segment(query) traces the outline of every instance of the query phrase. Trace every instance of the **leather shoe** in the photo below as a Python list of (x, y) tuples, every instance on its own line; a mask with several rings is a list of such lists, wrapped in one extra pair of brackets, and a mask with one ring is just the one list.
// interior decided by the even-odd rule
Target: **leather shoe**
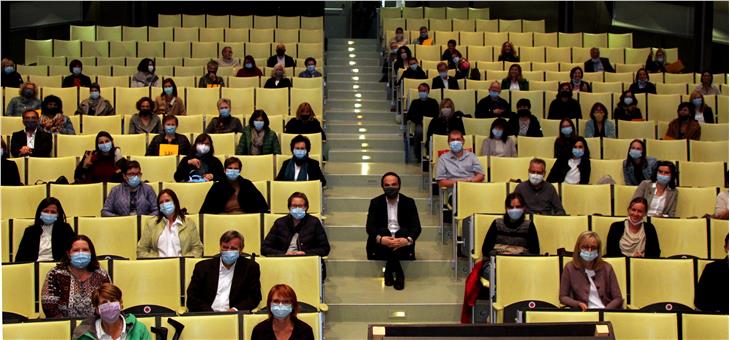
[(395, 281), (392, 272), (386, 270), (384, 274), (384, 282), (385, 286), (393, 286)]
[(404, 275), (402, 274), (396, 274), (396, 276), (395, 281), (393, 285), (396, 290), (403, 290), (404, 288)]

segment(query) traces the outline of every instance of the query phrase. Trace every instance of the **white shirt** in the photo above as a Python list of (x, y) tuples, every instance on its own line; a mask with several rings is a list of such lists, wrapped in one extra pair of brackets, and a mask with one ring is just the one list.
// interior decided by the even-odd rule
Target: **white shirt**
[(666, 199), (666, 195), (659, 196), (657, 195), (656, 184), (653, 184), (652, 186), (654, 190), (654, 196), (651, 202), (649, 202), (649, 207), (647, 215), (652, 216), (659, 216), (663, 215), (664, 208)]
[[(301, 166), (300, 166), (295, 163), (295, 170), (294, 177), (294, 181), (297, 181), (298, 176), (300, 171), (301, 171)], [(309, 179), (308, 173), (307, 176), (306, 180), (308, 181)]]
[(216, 296), (211, 306), (212, 311), (223, 312), (228, 311), (230, 307), (229, 301), (231, 286), (235, 268), (235, 263), (231, 265), (230, 269), (226, 268), (221, 259), (220, 261), (219, 268), (219, 274), (217, 290)]
[(565, 177), (564, 182), (570, 184), (576, 184), (580, 182), (580, 171), (578, 167), (581, 161), (581, 159), (575, 159), (571, 158), (568, 162), (570, 169), (567, 173)]
[(292, 238), (289, 246), (287, 250), (288, 251), (298, 251), (298, 240), (299, 234), (297, 233), (295, 233)]
[(448, 82), (449, 84), (448, 80), (448, 77), (445, 79), (441, 77), (440, 78), (444, 85), (444, 89), (449, 89)]
[(37, 128), (32, 132), (28, 132), (26, 129), (26, 139), (27, 143), (26, 144), (29, 148), (34, 149), (34, 147), (35, 137), (37, 132)]
[(520, 89), (519, 84), (520, 83), (512, 81), (514, 82), (511, 82), (509, 90), (514, 90), (519, 91)]
[(605, 309), (605, 305), (602, 302), (599, 295), (595, 284), (592, 278), (596, 275), (594, 270), (584, 269), (587, 275), (590, 283), (589, 294), (588, 309)]
[(393, 204), (386, 198), (387, 207), (388, 221), (388, 226), (389, 230), (396, 230), (396, 231), (400, 229), (398, 221), (398, 208), (399, 196)]
[(42, 225), (42, 233), (40, 239), (40, 243), (39, 248), (38, 257), (37, 261), (52, 261), (54, 260), (52, 252), (52, 236), (53, 224), (48, 225)]
[(279, 57), (277, 55), (277, 64), (282, 64), (280, 65), (285, 66), (285, 56)]
[(96, 332), (97, 336), (97, 339), (102, 340), (125, 340), (127, 335), (126, 328), (126, 323), (122, 315), (120, 314), (119, 318), (122, 318), (123, 326), (122, 331), (119, 338), (112, 338), (109, 334), (105, 333), (102, 327), (102, 321), (101, 319), (97, 319), (95, 323)]
[(702, 112), (696, 111), (695, 114), (694, 119), (699, 123), (705, 123), (704, 118), (704, 116)]
[(158, 252), (160, 257), (177, 257), (181, 256), (181, 248), (179, 236), (179, 226), (184, 223), (178, 218), (177, 218), (171, 225), (169, 222), (160, 235), (157, 244)]

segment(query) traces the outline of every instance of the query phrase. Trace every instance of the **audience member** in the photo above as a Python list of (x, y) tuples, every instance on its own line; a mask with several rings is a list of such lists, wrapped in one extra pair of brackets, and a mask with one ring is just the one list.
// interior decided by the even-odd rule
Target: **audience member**
[(122, 183), (123, 176), (122, 169), (126, 169), (126, 158), (123, 156), (120, 148), (114, 146), (113, 138), (107, 131), (99, 131), (96, 136), (95, 150), (87, 150), (82, 157), (77, 166), (74, 175), (75, 183), (82, 184), (107, 182)]
[(703, 96), (700, 91), (694, 90), (690, 95), (690, 101), (694, 107), (694, 112), (693, 119), (699, 123), (715, 123), (714, 119), (714, 115), (712, 109), (706, 104)]
[(437, 66), (437, 68), (439, 75), (433, 78), (431, 88), (434, 89), (454, 89), (459, 90), (459, 85), (457, 79), (453, 77), (448, 75), (448, 68), (446, 62), (440, 62)]
[(228, 230), (219, 238), (220, 251), (219, 255), (196, 263), (193, 271), (191, 280), (187, 288), (186, 303), (189, 312), (225, 312), (250, 311), (257, 307), (261, 299), (260, 267), (258, 263), (240, 255), (244, 248), (244, 237), (237, 230)]
[(65, 252), (57, 266), (49, 271), (42, 288), (40, 303), (46, 318), (52, 319), (61, 318), (85, 318), (92, 317), (95, 313), (91, 298), (95, 291), (103, 284), (111, 282), (108, 273), (99, 266), (94, 246), (91, 240), (86, 235), (74, 235), (65, 246)]
[[(448, 64), (448, 69), (456, 69), (458, 63), (462, 55), (456, 48), (457, 43), (455, 39), (450, 39), (447, 43), (447, 49), (445, 49), (441, 57), (441, 60), (445, 60)], [(459, 59), (454, 59), (457, 55)]]
[(399, 58), (398, 54), (400, 46), (397, 42), (392, 42), (388, 45), (390, 46), (390, 51), (386, 51), (383, 56), (382, 63), (381, 72), (383, 75), (379, 81), (380, 82), (386, 82), (390, 79), (391, 66), (392, 68)]
[[(709, 218), (728, 220), (729, 211), (728, 204), (728, 191), (721, 191), (717, 196), (715, 205), (714, 212)], [(727, 184), (727, 173), (726, 176), (725, 174)]]
[(303, 181), (318, 180), (322, 182), (322, 186), (326, 186), (326, 180), (320, 168), (318, 161), (309, 157), (309, 153), (311, 149), (311, 144), (308, 138), (300, 134), (291, 139), (290, 145), (290, 149), (292, 153), (292, 158), (284, 161), (280, 168), (279, 172), (276, 178), (277, 181)]
[(99, 83), (91, 83), (90, 88), (89, 97), (80, 102), (76, 111), (75, 114), (80, 115), (107, 116), (116, 114), (115, 109), (111, 102), (107, 99), (101, 96)]
[(584, 68), (585, 72), (615, 72), (615, 70), (610, 62), (608, 58), (600, 57), (600, 50), (596, 47), (592, 47), (590, 51), (590, 57), (592, 58), (584, 62)]
[[(726, 315), (728, 314), (728, 295), (729, 287), (728, 278), (729, 274), (728, 263), (728, 256), (726, 255), (724, 259), (714, 261), (706, 265), (695, 288), (695, 293), (694, 304), (699, 311), (706, 312), (719, 312)], [(724, 250), (727, 255), (728, 252), (728, 236), (726, 235), (724, 243)]]
[(141, 178), (142, 177), (141, 166), (138, 162), (133, 160), (126, 163), (122, 184), (113, 187), (107, 197), (100, 215), (106, 217), (121, 216), (158, 215), (157, 197), (152, 187), (148, 184), (143, 182)]
[(41, 101), (38, 97), (38, 90), (34, 82), (27, 82), (20, 85), (19, 92), (19, 96), (13, 97), (8, 104), (5, 112), (5, 116), (22, 116), (25, 111), (32, 110), (39, 110), (41, 107)]
[(528, 172), (529, 181), (523, 182), (517, 185), (514, 192), (520, 194), (525, 200), (527, 213), (546, 215), (567, 215), (563, 208), (561, 200), (555, 188), (552, 184), (545, 182), (544, 177), (546, 173), (546, 164), (544, 160), (537, 158), (533, 158), (530, 162)]
[(593, 231), (584, 231), (578, 236), (573, 253), (573, 259), (565, 265), (561, 277), (559, 300), (561, 304), (583, 311), (599, 309), (622, 309), (624, 300), (619, 285), (617, 277), (611, 265), (603, 260), (601, 254), (601, 241), (599, 235)]
[(510, 119), (514, 116), (510, 109), (510, 104), (504, 99), (500, 97), (501, 91), (501, 87), (500, 82), (494, 81), (490, 84), (489, 91), (489, 95), (481, 99), (477, 104), (475, 112), (475, 118), (499, 118)]
[(650, 179), (642, 181), (637, 188), (633, 196), (634, 198), (639, 197), (643, 198), (647, 201), (646, 214), (650, 216), (667, 217), (676, 217), (676, 210), (678, 198), (677, 181), (678, 173), (673, 162), (669, 161), (658, 161)]
[(501, 89), (505, 90), (516, 91), (529, 91), (529, 84), (528, 80), (523, 77), (522, 72), (522, 67), (518, 64), (514, 64), (510, 66), (507, 76), (502, 80), (501, 85)]
[(264, 110), (255, 110), (249, 120), (248, 126), (244, 129), (236, 149), (236, 155), (254, 155), (277, 154), (281, 154), (281, 150), (279, 141), (276, 132), (270, 129), (268, 116)]
[(408, 44), (408, 38), (405, 37), (403, 28), (401, 27), (397, 27), (395, 31), (395, 35), (391, 38), (390, 43), (392, 44), (394, 43), (398, 45), (398, 47), (403, 46)]
[(142, 229), (140, 239), (137, 244), (137, 258), (176, 257), (201, 257), (203, 250), (203, 246), (200, 240), (200, 234), (193, 218), (186, 217), (186, 209), (181, 208), (177, 195), (171, 189), (162, 189), (159, 194), (157, 200), (159, 211), (156, 219), (149, 219)]
[(219, 66), (218, 62), (214, 60), (211, 60), (206, 64), (207, 72), (204, 76), (200, 77), (198, 85), (199, 88), (214, 88), (221, 87), (225, 86), (223, 77), (218, 76), (217, 73)]
[(298, 77), (303, 78), (309, 78), (322, 77), (322, 74), (320, 72), (316, 70), (316, 59), (312, 57), (307, 57), (305, 60), (305, 65), (306, 69), (303, 71), (299, 73)]
[(1, 146), (0, 151), (0, 175), (1, 177), (0, 182), (0, 186), (22, 186), (17, 164), (13, 161), (8, 159), (10, 153), (7, 147), (6, 143), (4, 139), (0, 139)]
[(701, 136), (701, 125), (695, 120), (691, 114), (693, 106), (690, 102), (683, 102), (678, 105), (677, 114), (678, 117), (670, 122), (664, 137), (665, 140), (676, 140), (683, 139), (700, 140)]
[(131, 87), (135, 88), (138, 87), (160, 87), (160, 78), (155, 73), (156, 65), (153, 59), (147, 58), (143, 58), (139, 63), (137, 69), (138, 72), (133, 75), (131, 82)]
[(572, 68), (570, 72), (570, 77), (571, 81), (570, 83), (572, 91), (577, 92), (592, 92), (591, 85), (587, 82), (583, 81), (583, 69), (579, 66), (575, 66), (577, 67)]
[(366, 245), (367, 259), (385, 261), (384, 282), (385, 286), (393, 286), (397, 290), (404, 290), (404, 272), (400, 260), (415, 260), (415, 243), (421, 232), (421, 226), (415, 201), (411, 198), (399, 193), (401, 186), (400, 176), (393, 172), (386, 172), (381, 179), (381, 187), (385, 193), (372, 199), (369, 205), (366, 226), (368, 237)]
[(613, 114), (613, 118), (617, 120), (634, 121), (642, 121), (643, 119), (641, 111), (638, 106), (638, 101), (633, 92), (627, 90), (622, 93)]
[(274, 223), (269, 232), (263, 241), (261, 251), (263, 256), (284, 255), (308, 255), (327, 256), (330, 251), (330, 246), (324, 229), (319, 219), (311, 215), (307, 212), (309, 208), (309, 202), (307, 196), (300, 192), (295, 192), (289, 198), (287, 203), (290, 210), (288, 215), (278, 218)]
[(91, 299), (94, 313), (91, 317), (84, 320), (74, 329), (72, 339), (77, 340), (114, 339), (151, 339), (147, 326), (143, 323), (138, 321), (133, 314), (129, 314), (125, 315), (121, 313), (123, 308), (122, 291), (116, 286), (110, 283), (104, 283), (92, 293)]
[(162, 83), (163, 91), (159, 96), (155, 98), (156, 106), (156, 113), (159, 115), (186, 115), (186, 108), (182, 98), (179, 97), (176, 85), (172, 78), (165, 78)]
[(649, 222), (644, 222), (647, 212), (648, 205), (647, 200), (642, 197), (634, 197), (631, 201), (628, 208), (628, 216), (626, 220), (617, 222), (611, 224), (607, 238), (606, 251), (606, 257), (635, 257), (660, 258), (660, 250), (657, 233), (655, 227)]
[(156, 134), (162, 132), (162, 125), (159, 116), (155, 114), (156, 104), (150, 97), (142, 97), (137, 101), (136, 106), (138, 112), (131, 117), (127, 134), (142, 134), (140, 133)]
[(713, 74), (709, 71), (703, 71), (701, 74), (701, 83), (696, 86), (695, 90), (699, 91), (703, 95), (717, 95), (721, 94), (719, 88), (712, 84), (713, 80)]
[(174, 177), (177, 182), (195, 182), (218, 181), (224, 180), (225, 176), (223, 170), (223, 166), (220, 161), (215, 155), (215, 151), (212, 138), (206, 133), (198, 135), (194, 141), (194, 149), (191, 148), (190, 153), (181, 160), (175, 172)]
[(14, 157), (22, 157), (26, 156), (39, 157), (51, 157), (51, 153), (53, 148), (53, 136), (40, 128), (39, 123), (39, 115), (37, 111), (28, 108), (22, 115), (24, 129), (13, 133), (11, 137), (11, 155)]
[(481, 152), (481, 156), (512, 157), (516, 157), (517, 155), (516, 147), (513, 139), (509, 138), (507, 123), (507, 121), (502, 118), (498, 118), (493, 121), (491, 125), (489, 138), (486, 138), (483, 142)]
[(41, 106), (40, 126), (45, 132), (55, 134), (64, 134), (73, 135), (75, 134), (75, 130), (71, 121), (70, 118), (63, 113), (63, 104), (61, 99), (53, 94), (45, 97)]
[(241, 64), (237, 58), (233, 58), (233, 51), (231, 46), (224, 46), (221, 52), (221, 58), (217, 59), (217, 62), (220, 67), (227, 67), (240, 68)]
[(412, 52), (408, 46), (402, 46), (398, 48), (397, 57), (392, 66), (395, 69), (404, 69), (408, 67), (408, 62), (412, 57)]
[(271, 73), (271, 77), (265, 82), (264, 88), (286, 88), (292, 86), (290, 79), (286, 77), (284, 66), (281, 64), (276, 64), (273, 68)]
[(71, 73), (71, 75), (65, 77), (62, 82), (62, 87), (90, 87), (91, 83), (91, 79), (87, 76), (82, 73), (83, 66), (81, 61), (77, 59), (73, 59), (69, 64), (69, 70)]
[(282, 43), (277, 43), (275, 50), (275, 55), (270, 56), (267, 61), (267, 67), (271, 68), (278, 64), (282, 65), (284, 67), (292, 67), (296, 66), (294, 59), (290, 56), (286, 54), (286, 46)]
[(532, 220), (525, 218), (525, 208), (526, 204), (523, 197), (518, 193), (514, 192), (507, 195), (505, 202), (505, 212), (501, 218), (494, 219), (485, 235), (482, 247), (482, 257), (487, 257), (497, 255), (540, 255), (540, 245), (536, 228)]
[(269, 210), (266, 200), (261, 193), (251, 181), (241, 176), (242, 164), (239, 158), (233, 157), (228, 157), (224, 163), (226, 179), (217, 181), (212, 185), (207, 194), (200, 210), (200, 214), (234, 214), (257, 213), (265, 213)]
[(462, 111), (455, 111), (453, 100), (446, 98), (441, 101), (440, 108), (440, 112), (438, 116), (431, 120), (427, 129), (427, 144), (430, 143), (431, 137), (433, 134), (446, 135), (450, 133), (451, 131), (456, 130), (460, 131), (462, 135), (465, 134), (465, 131), (462, 119), (463, 115)]
[(420, 26), (419, 31), (420, 35), (414, 43), (416, 45), (420, 45), (429, 46), (433, 45), (433, 39), (429, 37), (428, 28), (425, 26)]
[(455, 76), (456, 80), (469, 78), (473, 80), (481, 80), (481, 76), (477, 72), (478, 78), (470, 77), (470, 73), (471, 65), (468, 60), (468, 59), (462, 56), (461, 52), (456, 51), (452, 59), (455, 65)]
[(530, 112), (531, 106), (529, 99), (523, 98), (518, 100), (516, 105), (517, 113), (509, 120), (508, 125), (509, 134), (517, 136), (539, 137), (543, 137), (543, 133), (538, 119)]
[(147, 149), (146, 156), (186, 155), (190, 153), (190, 142), (187, 136), (176, 132), (178, 125), (178, 118), (173, 115), (165, 115), (162, 121), (163, 129), (161, 133), (153, 137)]
[[(14, 258), (15, 262), (55, 261), (59, 261), (63, 259), (73, 238), (76, 234), (66, 220), (66, 216), (60, 201), (52, 196), (41, 200), (36, 210), (33, 224), (25, 228), (23, 235)], [(16, 225), (16, 229), (20, 229), (21, 225)]]
[(243, 133), (243, 127), (240, 119), (231, 115), (231, 100), (226, 98), (222, 98), (217, 101), (217, 107), (219, 116), (213, 118), (207, 125), (205, 132), (209, 134), (220, 133)]
[(590, 159), (590, 152), (586, 140), (580, 136), (576, 136), (573, 140), (572, 150), (570, 154), (564, 154), (556, 160), (548, 176), (547, 181), (551, 183), (582, 184), (589, 184), (591, 170)]
[(640, 183), (645, 180), (650, 180), (652, 175), (656, 170), (657, 160), (653, 157), (646, 155), (646, 149), (644, 141), (641, 139), (634, 139), (630, 144), (627, 153), (627, 157), (623, 162), (624, 184), (634, 186), (641, 184)]
[(255, 326), (252, 332), (251, 340), (279, 339), (277, 338), (288, 339), (314, 340), (314, 334), (312, 328), (305, 322), (296, 317), (300, 309), (296, 294), (292, 288), (285, 284), (275, 284), (268, 293), (266, 306), (268, 311), (268, 318)]
[(616, 138), (616, 128), (614, 122), (607, 117), (607, 108), (600, 102), (593, 103), (590, 113), (590, 120), (586, 121), (585, 126), (585, 137), (588, 138), (597, 137), (612, 138)]
[(502, 46), (500, 54), (498, 58), (498, 61), (514, 62), (519, 62), (520, 60), (519, 56), (517, 56), (516, 51), (512, 43), (508, 41), (505, 41)]
[(636, 73), (635, 82), (631, 84), (628, 91), (635, 94), (643, 93), (647, 93), (656, 94), (656, 85), (650, 82), (649, 75), (646, 69), (640, 68)]
[(262, 71), (256, 66), (255, 59), (250, 55), (246, 55), (244, 58), (244, 67), (238, 70), (235, 77), (257, 77), (263, 76)]
[(399, 78), (398, 83), (402, 82), (404, 78), (407, 79), (427, 79), (427, 76), (423, 69), (420, 66), (417, 59), (414, 56), (407, 61), (409, 66), (406, 70), (402, 72), (400, 79)]
[(463, 148), (464, 140), (464, 134), (458, 130), (451, 130), (448, 135), (448, 139), (450, 150), (439, 157), (436, 169), (435, 179), (440, 187), (452, 188), (457, 181), (472, 182), (481, 182), (484, 180), (485, 172), (475, 154)]
[(413, 146), (417, 161), (421, 159), (421, 143), (423, 136), (423, 117), (436, 118), (439, 114), (439, 104), (437, 100), (429, 97), (430, 87), (427, 83), (424, 82), (418, 85), (418, 97), (411, 102), (407, 109), (405, 120), (414, 123), (415, 127), (413, 136), (414, 136)]
[(570, 83), (565, 82), (560, 84), (559, 91), (554, 100), (550, 104), (548, 112), (548, 119), (561, 119), (566, 118), (573, 119), (577, 118), (582, 119), (582, 114), (580, 105), (577, 100), (573, 98), (572, 88)]
[[(655, 54), (651, 48), (646, 60), (645, 65), (646, 70), (651, 73), (667, 72), (666, 67), (667, 65), (666, 60), (666, 56), (664, 51), (662, 48), (658, 48)], [(652, 60), (652, 55), (654, 57)]]
[(577, 136), (575, 127), (572, 119), (564, 118), (560, 120), (560, 132), (554, 143), (554, 158), (558, 159), (561, 158), (568, 158), (572, 156), (572, 150), (575, 143), (575, 139)]
[(312, 107), (308, 102), (302, 102), (298, 107), (295, 116), (288, 121), (284, 128), (284, 132), (290, 134), (305, 134), (320, 133), (323, 140), (326, 140), (326, 135), (322, 128), (319, 120), (317, 119)]
[(3, 58), (0, 64), (2, 66), (3, 72), (2, 71), (1, 86), (3, 87), (18, 88), (22, 85), (24, 81), (22, 76), (17, 72), (16, 66), (13, 60), (9, 58)]

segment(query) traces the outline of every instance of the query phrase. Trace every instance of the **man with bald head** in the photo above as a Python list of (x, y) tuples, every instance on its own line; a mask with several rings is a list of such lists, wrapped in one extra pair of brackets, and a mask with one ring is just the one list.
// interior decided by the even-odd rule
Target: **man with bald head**
[(276, 47), (276, 54), (271, 56), (267, 61), (267, 67), (271, 68), (277, 64), (281, 64), (285, 67), (294, 67), (295, 63), (294, 59), (290, 56), (286, 54), (286, 46), (282, 43), (278, 43)]
[(489, 91), (489, 95), (480, 100), (477, 105), (475, 113), (475, 118), (503, 118), (507, 120), (511, 119), (513, 115), (510, 109), (509, 103), (504, 99), (500, 97), (501, 91), (501, 83), (494, 81), (490, 84)]
[(596, 47), (592, 47), (590, 53), (591, 59), (585, 61), (584, 66), (584, 72), (601, 72), (603, 71), (608, 72), (615, 72), (615, 71), (607, 57), (605, 58), (600, 57), (600, 50)]

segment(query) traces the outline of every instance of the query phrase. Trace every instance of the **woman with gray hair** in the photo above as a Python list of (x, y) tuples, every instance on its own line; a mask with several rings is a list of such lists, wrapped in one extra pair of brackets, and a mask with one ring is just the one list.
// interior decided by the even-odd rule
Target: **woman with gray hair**
[(205, 132), (210, 134), (213, 133), (227, 133), (236, 132), (243, 133), (243, 127), (240, 119), (231, 115), (231, 103), (230, 99), (224, 98), (218, 99), (217, 105), (219, 116), (212, 119), (207, 125)]
[(265, 82), (264, 88), (284, 88), (292, 86), (291, 80), (286, 77), (284, 66), (281, 64), (276, 64), (273, 68), (271, 73), (271, 77)]

